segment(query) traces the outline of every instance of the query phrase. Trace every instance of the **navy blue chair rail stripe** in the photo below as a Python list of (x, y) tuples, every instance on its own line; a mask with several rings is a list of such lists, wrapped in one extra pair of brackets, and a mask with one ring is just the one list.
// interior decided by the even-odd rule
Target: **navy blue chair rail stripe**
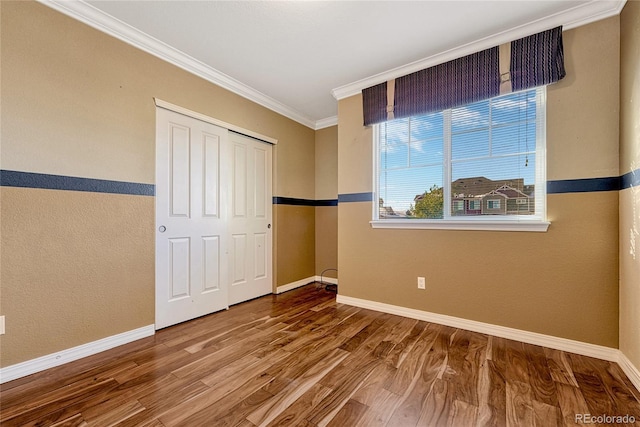
[(322, 200), (318, 200), (304, 199), (287, 197), (273, 196), (273, 204), (282, 205), (305, 206), (317, 207), (318, 206), (337, 206), (338, 201), (337, 199)]
[(587, 192), (617, 191), (621, 189), (622, 177), (606, 177), (602, 178), (576, 179), (567, 180), (547, 181), (547, 194), (554, 194)]
[[(0, 186), (62, 190), (134, 195), (155, 196), (155, 185), (149, 184), (76, 177), (7, 170), (0, 170)], [(553, 194), (588, 192), (615, 191), (640, 186), (640, 168), (619, 177), (592, 178), (584, 179), (558, 180), (547, 182), (547, 194)], [(360, 193), (353, 193), (339, 194), (337, 199), (316, 200), (274, 196), (273, 204), (304, 206), (336, 206), (340, 203), (357, 202), (371, 202), (375, 196), (372, 192), (364, 192)]]
[(630, 172), (625, 174), (620, 177), (621, 180), (620, 185), (621, 189), (625, 189), (635, 187), (640, 185), (640, 169)]
[(148, 184), (85, 178), (56, 175), (36, 173), (5, 170), (0, 170), (0, 185), (6, 187), (14, 187), (77, 191), (103, 193), (132, 195), (155, 196), (155, 186), (152, 184)]
[(374, 196), (372, 192), (365, 192), (361, 193), (356, 193), (338, 194), (338, 203), (359, 202), (368, 202), (372, 201)]

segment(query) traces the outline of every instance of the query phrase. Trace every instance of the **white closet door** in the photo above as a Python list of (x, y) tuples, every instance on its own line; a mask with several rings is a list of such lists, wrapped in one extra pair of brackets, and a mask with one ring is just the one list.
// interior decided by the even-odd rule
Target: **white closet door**
[(158, 107), (157, 111), (156, 158), (156, 328), (158, 329), (214, 312), (228, 307), (229, 223), (227, 210), (229, 205), (227, 189), (230, 185), (229, 150), (229, 130)]
[(272, 292), (272, 145), (245, 136), (230, 132), (231, 150), (231, 170), (230, 255), (230, 275), (229, 304), (234, 304), (261, 296)]

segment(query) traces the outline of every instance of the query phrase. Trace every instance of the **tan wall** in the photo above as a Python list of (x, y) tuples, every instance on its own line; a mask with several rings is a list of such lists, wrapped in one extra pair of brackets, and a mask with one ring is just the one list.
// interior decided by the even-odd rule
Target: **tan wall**
[[(278, 144), (274, 149), (274, 195), (314, 199), (314, 169), (315, 131), (210, 83), (35, 2), (2, 2), (1, 7), (2, 116), (1, 121), (1, 169), (154, 184), (155, 116), (154, 97), (278, 139)], [(2, 188), (2, 298), (0, 314), (5, 314), (7, 334), (0, 338), (2, 367), (153, 323), (153, 241), (154, 197), (121, 196), (44, 190)], [(314, 212), (290, 221), (292, 214), (274, 208), (274, 266), (275, 283), (288, 283), (314, 274)], [(125, 265), (133, 278), (123, 281), (122, 273)], [(69, 234), (61, 241), (59, 226)], [(49, 227), (39, 227), (43, 214)], [(301, 228), (312, 232), (297, 233)], [(116, 236), (105, 236), (106, 230)]]
[[(372, 229), (369, 224), (371, 217), (371, 203), (340, 203), (338, 211), (338, 233), (340, 281), (339, 294), (442, 314), (618, 348), (618, 193), (603, 192), (548, 195), (548, 209), (552, 224), (546, 233), (470, 231)], [(618, 16), (565, 32), (565, 53), (570, 77), (548, 88), (547, 123), (548, 179), (567, 179), (618, 176), (618, 125), (619, 91), (615, 77), (618, 73)], [(339, 194), (372, 192), (372, 130), (362, 127), (362, 103), (360, 95), (339, 101)], [(416, 285), (416, 276), (426, 276), (427, 291), (419, 291)], [(593, 85), (606, 83), (604, 89)]]
[(316, 131), (315, 146), (315, 200), (326, 200), (337, 199), (338, 193), (338, 126), (333, 126)]
[[(620, 191), (620, 349), (640, 371), (640, 195), (640, 187), (637, 186)], [(620, 102), (621, 106), (620, 127), (620, 175), (635, 171), (636, 177), (640, 170), (640, 81), (638, 77), (640, 73), (640, 2), (628, 1), (621, 14), (621, 57)]]
[[(338, 196), (338, 126), (334, 126), (316, 131), (316, 147), (315, 152), (316, 174), (316, 191), (315, 196), (316, 200), (337, 200)], [(337, 206), (318, 206), (315, 210), (316, 222), (315, 239), (316, 249), (315, 274), (320, 276), (324, 272), (323, 277), (337, 278), (337, 272), (328, 269), (337, 269), (338, 261), (338, 252), (337, 239), (338, 233)]]
[(7, 318), (7, 333), (2, 338), (2, 361), (5, 366), (154, 323), (154, 260), (152, 253), (154, 238), (153, 197), (2, 187), (0, 191), (2, 199), (2, 249), (0, 261), (2, 268), (2, 312)]
[(549, 86), (547, 100), (547, 180), (560, 180), (581, 178), (612, 177), (619, 176), (619, 156), (618, 152), (619, 126), (619, 106), (617, 102), (619, 91), (619, 81), (616, 77), (619, 73), (619, 17), (613, 17), (606, 20), (563, 33), (567, 76), (556, 84)]
[(276, 205), (278, 221), (286, 231), (278, 233), (278, 251), (277, 268), (279, 273), (276, 281), (277, 286), (286, 285), (302, 279), (306, 279), (315, 276), (315, 206)]

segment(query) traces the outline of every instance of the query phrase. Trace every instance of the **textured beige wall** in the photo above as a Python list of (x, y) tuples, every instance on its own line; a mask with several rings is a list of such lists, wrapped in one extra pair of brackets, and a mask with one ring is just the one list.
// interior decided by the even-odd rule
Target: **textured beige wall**
[[(315, 200), (337, 200), (338, 196), (338, 126), (333, 126), (316, 131), (316, 145), (315, 152), (316, 174), (315, 178), (316, 184)], [(337, 206), (320, 206), (315, 208), (315, 254), (316, 258), (315, 267), (316, 275), (320, 275), (327, 269), (337, 269), (338, 262), (337, 231)], [(337, 278), (337, 271), (326, 271), (324, 277)]]
[(7, 318), (6, 335), (2, 336), (1, 363), (5, 366), (151, 324), (154, 318), (154, 240), (153, 197), (50, 190), (1, 187), (2, 249), (0, 255), (2, 294), (0, 310)]
[(280, 286), (315, 276), (315, 206), (276, 205), (276, 210), (279, 224), (286, 225), (286, 232), (279, 233), (277, 267), (279, 273), (277, 279), (276, 285)]
[(324, 200), (337, 199), (338, 193), (338, 126), (333, 126), (316, 131), (315, 146), (315, 200)]
[[(338, 206), (321, 206), (315, 208), (315, 222), (316, 226), (315, 233), (315, 242), (316, 246), (315, 259), (315, 274), (325, 277), (338, 278), (338, 272), (332, 270), (338, 268)], [(331, 269), (327, 271), (324, 270)]]
[(618, 131), (619, 106), (618, 102), (619, 86), (619, 19), (617, 16), (563, 33), (565, 60), (567, 75), (562, 81), (548, 87), (547, 96), (547, 179), (552, 180), (619, 176)]
[[(155, 112), (154, 97), (278, 139), (278, 145), (274, 147), (274, 195), (313, 199), (315, 192), (315, 131), (119, 41), (36, 2), (0, 2), (2, 75), (1, 169), (154, 184), (155, 146)], [(154, 271), (147, 265), (154, 260), (153, 237), (154, 209), (153, 197), (124, 196), (3, 188), (2, 219), (1, 253), (3, 257), (0, 314), (6, 315), (7, 333), (0, 338), (2, 367), (153, 323)], [(274, 206), (274, 283), (286, 283), (314, 275), (314, 217), (305, 213), (293, 220)], [(141, 268), (131, 272), (136, 284), (121, 280), (120, 272), (111, 267), (128, 265), (133, 252)], [(41, 298), (30, 295), (34, 270), (42, 277), (50, 277)], [(38, 228), (37, 242), (26, 242), (24, 236), (31, 236), (34, 221), (46, 212), (48, 228)], [(68, 232), (67, 241), (89, 243), (63, 251), (57, 229), (60, 225)], [(115, 224), (119, 226), (111, 240), (93, 235)], [(311, 233), (298, 233), (299, 228), (310, 229)], [(129, 233), (134, 241), (122, 243)], [(73, 265), (66, 259), (73, 253)]]
[[(372, 229), (369, 224), (371, 217), (371, 203), (340, 203), (338, 211), (338, 234), (340, 282), (339, 292), (343, 295), (433, 312), (617, 348), (618, 338), (618, 192), (596, 192), (548, 195), (548, 209), (552, 223), (547, 233), (473, 231)], [(618, 175), (618, 121), (619, 97), (616, 79), (618, 67), (618, 18), (616, 17), (565, 32), (565, 52), (569, 78), (550, 87), (548, 91), (547, 121), (548, 170), (550, 179), (571, 179)], [(360, 95), (339, 101), (339, 194), (372, 191), (372, 130), (362, 127), (362, 103)], [(419, 291), (416, 285), (416, 276), (426, 276), (427, 291)], [(605, 91), (591, 84), (610, 81)]]
[[(620, 191), (620, 349), (635, 366), (640, 371), (640, 185)], [(635, 171), (637, 180), (637, 174), (640, 170), (640, 2), (632, 1), (626, 3), (620, 17), (621, 23), (621, 92), (620, 103), (621, 107), (620, 126), (620, 171), (622, 175)]]

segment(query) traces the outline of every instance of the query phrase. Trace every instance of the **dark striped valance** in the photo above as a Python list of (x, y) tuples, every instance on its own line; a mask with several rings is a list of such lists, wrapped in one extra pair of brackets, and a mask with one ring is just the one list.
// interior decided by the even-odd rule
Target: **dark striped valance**
[[(397, 78), (363, 90), (364, 125), (370, 125), (393, 119), (425, 114), (484, 100), (512, 90), (517, 91), (556, 82), (565, 76), (562, 36), (562, 26), (523, 38), (502, 46), (491, 48)], [(505, 47), (508, 53), (501, 55)]]

